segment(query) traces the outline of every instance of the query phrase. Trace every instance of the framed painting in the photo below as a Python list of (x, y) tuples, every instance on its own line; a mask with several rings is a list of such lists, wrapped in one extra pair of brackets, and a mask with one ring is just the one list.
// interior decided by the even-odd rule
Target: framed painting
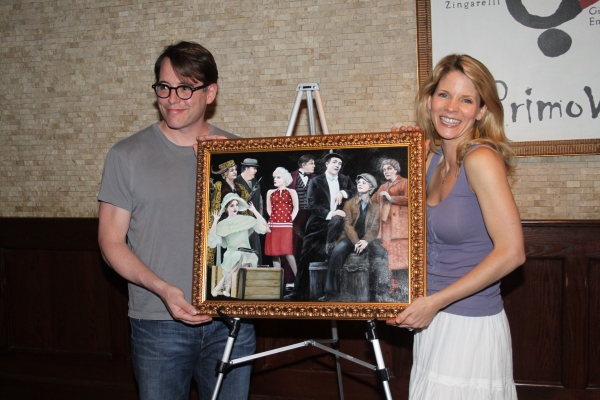
[(199, 142), (196, 201), (193, 288), (193, 304), (199, 312), (216, 315), (219, 308), (231, 316), (268, 318), (365, 319), (392, 317), (425, 292), (424, 177), (423, 132), (409, 132), (264, 138)]

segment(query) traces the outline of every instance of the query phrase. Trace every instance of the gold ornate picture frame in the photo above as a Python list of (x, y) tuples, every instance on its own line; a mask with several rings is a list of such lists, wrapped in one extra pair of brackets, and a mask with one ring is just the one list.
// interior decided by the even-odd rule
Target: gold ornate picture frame
[[(258, 318), (363, 319), (392, 317), (425, 292), (425, 214), (423, 132), (408, 132), (265, 138), (199, 142), (197, 179), (192, 303), (200, 313), (216, 315), (219, 309), (231, 316)], [(235, 195), (223, 196), (226, 183), (218, 172), (235, 165), (239, 175), (241, 163), (257, 165), (260, 184), (251, 186), (259, 191), (265, 205), (268, 190), (274, 190), (273, 173), (278, 166), (290, 172), (298, 169), (298, 159), (305, 154), (315, 160), (315, 175), (308, 184), (307, 199), (313, 207), (319, 174), (324, 176), (325, 160), (332, 151), (343, 160), (339, 180), (341, 186), (346, 176), (353, 182), (354, 190), (350, 189), (340, 208), (350, 212), (354, 204), (359, 204), (356, 184), (358, 175), (368, 174), (373, 192), (365, 194), (364, 181), (361, 187), (363, 198), (392, 198), (380, 192), (387, 190), (393, 197), (392, 180), (402, 181), (406, 197), (401, 206), (384, 208), (387, 200), (363, 202), (367, 223), (376, 212), (377, 237), (370, 242), (370, 252), (352, 253), (345, 257), (338, 276), (340, 290), (335, 297), (323, 296), (331, 256), (336, 250), (337, 234), (343, 237), (350, 222), (350, 217), (336, 217), (324, 222), (335, 239), (321, 243), (324, 256), (310, 263), (310, 269), (302, 259), (295, 260), (299, 268), (304, 264), (310, 288), (302, 298), (286, 299), (288, 292), (293, 292), (289, 268), (283, 256), (275, 264), (265, 251), (266, 234), (285, 237), (277, 228), (259, 236), (261, 243), (258, 249), (252, 249), (243, 239), (255, 230), (246, 224), (263, 223), (247, 207), (250, 193), (239, 186)], [(389, 159), (396, 160), (400, 171), (396, 179), (382, 173), (382, 162)], [(229, 200), (240, 196), (239, 213), (229, 220)], [(397, 239), (398, 233), (391, 234), (390, 227), (403, 229), (405, 238)], [(263, 205), (264, 220), (276, 221), (277, 217), (269, 216)], [(271, 216), (274, 212), (275, 197), (271, 197)], [(216, 237), (224, 247), (215, 246)], [(335, 220), (340, 231), (334, 231)], [(213, 222), (214, 215), (222, 222)], [(214, 256), (219, 251), (222, 257)]]

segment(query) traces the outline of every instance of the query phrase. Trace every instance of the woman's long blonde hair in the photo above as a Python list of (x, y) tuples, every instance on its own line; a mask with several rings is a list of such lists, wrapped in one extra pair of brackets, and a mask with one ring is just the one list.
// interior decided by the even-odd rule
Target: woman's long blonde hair
[(441, 79), (448, 74), (454, 71), (461, 72), (471, 80), (475, 86), (481, 99), (480, 108), (484, 105), (488, 108), (482, 118), (474, 123), (472, 137), (457, 149), (457, 160), (460, 165), (469, 149), (476, 144), (487, 144), (496, 150), (503, 159), (507, 169), (511, 169), (510, 160), (514, 153), (510, 146), (510, 142), (507, 138), (504, 131), (504, 110), (498, 94), (495, 80), (489, 70), (479, 61), (467, 55), (450, 54), (439, 61), (420, 89), (417, 96), (417, 110), (416, 110), (418, 125), (424, 129), (427, 137), (431, 140), (431, 150), (438, 150), (435, 142), (442, 140), (434, 127), (428, 107), (428, 99), (434, 94)]

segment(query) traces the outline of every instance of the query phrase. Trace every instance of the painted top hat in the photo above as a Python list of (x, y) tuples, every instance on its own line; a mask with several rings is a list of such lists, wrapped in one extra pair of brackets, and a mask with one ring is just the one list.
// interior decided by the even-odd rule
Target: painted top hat
[(344, 157), (341, 154), (330, 151), (328, 154), (327, 153), (323, 159), (326, 164), (332, 157), (334, 157), (339, 159), (343, 162), (345, 161)]

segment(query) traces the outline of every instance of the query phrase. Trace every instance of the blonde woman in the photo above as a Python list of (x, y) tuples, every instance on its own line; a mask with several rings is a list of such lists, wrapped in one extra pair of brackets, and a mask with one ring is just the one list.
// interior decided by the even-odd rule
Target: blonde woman
[(430, 154), (427, 175), (427, 282), (428, 296), (417, 299), (388, 324), (416, 330), (409, 394), (411, 399), (425, 400), (430, 399), (517, 399), (512, 373), (512, 354), (510, 332), (500, 293), (500, 279), (525, 262), (523, 234), (519, 214), (506, 177), (511, 153), (503, 128), (503, 110), (493, 76), (482, 63), (467, 55), (449, 55), (440, 61), (419, 91), (417, 103), (417, 119), (429, 138), (437, 140), (442, 144)]
[(285, 256), (295, 277), (297, 270), (297, 266), (293, 251), (293, 221), (297, 216), (299, 209), (298, 195), (294, 189), (287, 188), (292, 181), (292, 176), (284, 167), (277, 167), (273, 173), (274, 184), (275, 188), (267, 191), (267, 204), (266, 209), (270, 217), (269, 222), (270, 232), (267, 233), (265, 243), (265, 255), (273, 256), (273, 263), (274, 267), (281, 268), (281, 257)]

